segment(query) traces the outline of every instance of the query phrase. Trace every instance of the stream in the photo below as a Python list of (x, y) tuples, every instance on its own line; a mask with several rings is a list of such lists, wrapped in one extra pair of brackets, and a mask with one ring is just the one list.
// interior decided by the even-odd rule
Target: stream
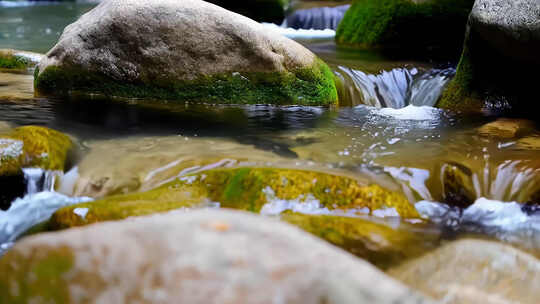
[[(402, 221), (391, 211), (372, 215), (373, 221), (384, 221), (394, 226), (405, 225), (426, 233), (426, 241), (431, 241), (433, 232), (441, 233), (441, 239), (453, 239), (470, 234), (511, 243), (535, 254), (540, 255), (540, 210), (532, 205), (540, 202), (540, 130), (536, 124), (524, 135), (507, 137), (487, 136), (479, 132), (479, 128), (498, 119), (492, 115), (462, 115), (433, 108), (445, 86), (455, 73), (455, 63), (440, 63), (390, 60), (371, 52), (356, 52), (337, 48), (333, 41), (333, 30), (305, 30), (283, 29), (283, 33), (305, 45), (329, 64), (340, 81), (340, 108), (253, 106), (224, 106), (185, 104), (162, 107), (142, 107), (131, 104), (97, 100), (34, 98), (32, 70), (25, 74), (0, 73), (0, 132), (3, 121), (11, 127), (27, 125), (46, 126), (66, 133), (77, 139), (79, 148), (76, 160), (81, 162), (87, 155), (94, 154), (84, 164), (75, 162), (69, 172), (45, 172), (30, 168), (25, 170), (27, 192), (24, 197), (16, 199), (7, 210), (0, 211), (0, 253), (8, 248), (31, 227), (44, 221), (59, 207), (92, 200), (94, 195), (75, 182), (85, 168), (96, 168), (93, 174), (98, 174), (115, 163), (113, 158), (127, 155), (116, 171), (125, 170), (125, 176), (116, 175), (120, 183), (134, 174), (128, 168), (135, 167), (140, 160), (168, 153), (170, 146), (177, 147), (175, 153), (184, 157), (210, 157), (205, 148), (211, 141), (215, 167), (226, 166), (228, 157), (249, 155), (251, 165), (274, 167), (311, 168), (331, 173), (338, 172), (402, 191), (421, 214), (430, 219), (428, 225)], [(95, 5), (90, 3), (39, 3), (0, 1), (0, 48), (10, 48), (43, 53), (52, 47), (64, 27)], [(263, 213), (270, 215), (286, 210), (315, 214), (333, 214), (315, 204), (306, 205), (293, 201), (270, 200)], [(167, 179), (159, 179), (160, 174), (178, 165), (175, 160), (165, 163), (147, 161), (148, 180), (156, 180), (155, 186)], [(446, 190), (455, 171), (461, 177), (471, 197), (449, 197)], [(62, 188), (53, 189), (54, 179), (61, 180)], [(130, 162), (129, 153), (139, 155)]]

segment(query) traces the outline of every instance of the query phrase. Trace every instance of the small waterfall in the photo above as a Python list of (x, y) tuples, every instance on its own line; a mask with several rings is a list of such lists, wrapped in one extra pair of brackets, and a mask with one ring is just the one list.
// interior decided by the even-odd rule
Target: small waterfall
[(380, 108), (391, 108), (398, 109), (403, 108), (409, 105), (420, 106), (434, 106), (441, 94), (445, 86), (455, 73), (455, 69), (450, 68), (446, 69), (433, 69), (425, 72), (421, 72), (415, 68), (409, 69), (403, 68), (399, 68), (377, 74), (367, 74), (361, 71), (339, 66), (335, 74), (341, 78), (344, 86), (340, 91), (340, 98), (350, 102), (352, 106), (363, 104)]
[(23, 171), (27, 187), (26, 195), (27, 194), (29, 195), (44, 191), (54, 191), (55, 182), (58, 177), (63, 174), (59, 171), (51, 171), (45, 170), (38, 168), (24, 168)]
[(339, 24), (343, 18), (346, 11), (349, 9), (350, 5), (341, 5), (343, 6), (331, 7), (320, 7), (308, 9), (303, 9), (295, 11), (284, 20), (282, 27), (297, 29), (307, 29), (322, 30), (329, 29), (336, 30)]

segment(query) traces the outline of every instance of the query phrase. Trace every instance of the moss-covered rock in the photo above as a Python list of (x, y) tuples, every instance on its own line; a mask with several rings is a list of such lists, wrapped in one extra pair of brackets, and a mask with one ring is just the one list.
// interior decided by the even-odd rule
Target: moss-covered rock
[(59, 42), (40, 63), (35, 72), (35, 90), (38, 95), (97, 95), (113, 97), (233, 104), (264, 104), (335, 105), (338, 99), (332, 72), (326, 64), (303, 46), (282, 36), (276, 32), (266, 30), (261, 24), (200, 0), (172, 1), (159, 0), (153, 1), (125, 0), (122, 6), (105, 1), (66, 28)]
[(438, 236), (435, 234), (431, 235), (427, 234), (421, 236), (403, 228), (391, 228), (390, 226), (360, 218), (322, 215), (309, 215), (294, 213), (284, 213), (281, 217), (281, 219), (321, 238), (372, 263), (378, 267), (384, 269), (397, 265), (408, 259), (418, 256), (436, 245)]
[[(91, 203), (75, 205), (58, 210), (50, 220), (51, 229), (59, 229), (101, 221), (122, 219), (127, 217), (148, 214), (208, 203), (219, 203), (221, 207), (258, 212), (271, 200), (295, 200), (301, 203), (308, 199), (317, 200), (322, 208), (333, 210), (346, 210), (367, 208), (370, 212), (392, 208), (403, 218), (415, 218), (420, 217), (413, 205), (400, 193), (387, 190), (377, 185), (365, 185), (352, 178), (316, 172), (286, 169), (260, 168), (239, 168), (235, 169), (217, 169), (186, 176), (148, 192), (115, 196)], [(86, 216), (82, 217), (74, 213), (75, 208), (87, 208)]]
[(455, 78), (450, 82), (438, 103), (439, 107), (448, 109), (475, 112), (485, 109), (505, 110), (510, 107), (514, 112), (521, 112), (528, 116), (532, 116), (531, 107), (537, 107), (531, 100), (536, 100), (536, 94), (534, 88), (537, 84), (535, 73), (540, 67), (540, 61), (537, 55), (540, 50), (540, 30), (536, 24), (540, 13), (540, 3), (535, 0), (482, 0), (476, 2), (469, 18), (463, 50)]
[(355, 0), (339, 26), (336, 35), (337, 44), (363, 49), (379, 49), (393, 51), (393, 56), (433, 54), (457, 57), (462, 44), (467, 18), (474, 2), (473, 0), (430, 0), (424, 1), (402, 0)]
[(70, 297), (68, 285), (68, 280), (64, 277), (74, 265), (74, 257), (70, 248), (60, 246), (58, 247), (42, 246), (38, 249), (30, 252), (12, 251), (2, 257), (2, 261), (11, 261), (7, 263), (4, 262), (0, 263), (0, 272), (4, 274), (0, 278), (0, 290), (4, 291), (0, 297), (0, 303), (23, 304), (38, 300), (39, 302), (56, 303), (70, 303)]
[(241, 1), (219, 0), (210, 0), (207, 2), (213, 3), (224, 8), (248, 17), (260, 22), (273, 22), (279, 24), (282, 22), (285, 16), (285, 11), (289, 4), (289, 0), (257, 0)]
[(67, 160), (69, 152), (73, 145), (71, 139), (66, 135), (62, 133), (48, 128), (35, 126), (23, 126), (2, 134), (0, 134), (0, 175), (17, 175), (21, 173), (21, 169), (27, 167), (37, 167), (48, 170), (63, 170)]

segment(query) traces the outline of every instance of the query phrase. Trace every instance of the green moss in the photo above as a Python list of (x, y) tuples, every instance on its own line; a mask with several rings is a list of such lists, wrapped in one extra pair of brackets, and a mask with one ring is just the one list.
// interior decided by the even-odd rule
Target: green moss
[(74, 262), (74, 258), (71, 250), (66, 247), (50, 248), (45, 247), (41, 248), (36, 248), (28, 254), (22, 254), (15, 249), (7, 252), (0, 261), (0, 291), (0, 303), (13, 304), (21, 304), (34, 302), (45, 303), (70, 303), (69, 283), (65, 276), (73, 266)]
[(0, 69), (19, 70), (25, 70), (28, 66), (29, 65), (29, 61), (28, 60), (24, 58), (19, 56), (15, 56), (12, 52), (0, 52)]
[(466, 23), (474, 1), (470, 0), (435, 0), (423, 2), (417, 4), (409, 0), (355, 0), (337, 29), (336, 37), (337, 43), (362, 49), (378, 48), (383, 49), (399, 49), (400, 53), (428, 52), (458, 57), (456, 51), (462, 46)]
[(173, 81), (166, 83), (122, 82), (114, 80), (102, 75), (88, 73), (76, 68), (62, 68), (51, 66), (40, 72), (37, 68), (34, 83), (37, 94), (46, 95), (67, 95), (77, 93), (88, 94), (99, 94), (111, 97), (142, 98), (228, 104), (270, 104), (285, 105), (289, 104), (306, 105), (333, 105), (337, 103), (337, 93), (333, 80), (333, 73), (325, 63), (318, 59), (312, 68), (299, 69), (291, 73), (234, 73), (230, 75), (216, 75), (205, 77), (192, 81)]
[[(389, 191), (377, 185), (365, 185), (352, 178), (324, 173), (298, 170), (266, 168), (239, 168), (237, 169), (216, 169), (188, 176), (147, 192), (116, 196), (90, 203), (80, 204), (63, 208), (55, 213), (49, 223), (51, 229), (59, 229), (101, 221), (122, 219), (128, 217), (166, 211), (186, 207), (193, 207), (206, 202), (219, 202), (221, 207), (259, 212), (267, 202), (268, 188), (272, 191), (276, 198), (289, 200), (305, 198), (309, 195), (320, 201), (323, 208), (338, 209), (367, 208), (372, 211), (394, 207), (403, 218), (417, 218), (418, 214), (413, 205), (400, 193)], [(72, 213), (74, 208), (88, 208), (88, 213), (84, 219)]]
[(438, 236), (426, 234), (421, 237), (408, 230), (399, 228), (392, 228), (383, 224), (359, 218), (348, 217), (313, 215), (307, 215), (295, 213), (286, 213), (281, 216), (282, 220), (294, 225), (323, 239), (355, 255), (372, 263), (378, 267), (384, 269), (394, 266), (406, 260), (420, 255), (429, 249), (433, 248), (438, 243)]
[(527, 70), (534, 71), (540, 66), (532, 64), (525, 65), (517, 59), (503, 56), (500, 51), (492, 48), (490, 42), (485, 40), (483, 36), (468, 28), (461, 58), (454, 79), (449, 83), (437, 104), (438, 107), (442, 108), (467, 112), (478, 112), (490, 107), (490, 103), (495, 101), (494, 108), (500, 107), (499, 102), (504, 106), (508, 103), (514, 112), (522, 111), (527, 116), (531, 115), (530, 103), (537, 98), (535, 91), (530, 89), (536, 86), (537, 82), (536, 78), (529, 75)]
[[(0, 140), (8, 141), (7, 144), (0, 145), (0, 151), (4, 150), (5, 153), (0, 153), (2, 156), (0, 160), (0, 175), (15, 175), (20, 173), (21, 168), (30, 167), (37, 167), (49, 170), (63, 170), (73, 144), (70, 138), (62, 133), (48, 128), (35, 126), (25, 126), (14, 129), (6, 134), (0, 134)], [(18, 145), (22, 145), (22, 151), (14, 151), (14, 147)]]

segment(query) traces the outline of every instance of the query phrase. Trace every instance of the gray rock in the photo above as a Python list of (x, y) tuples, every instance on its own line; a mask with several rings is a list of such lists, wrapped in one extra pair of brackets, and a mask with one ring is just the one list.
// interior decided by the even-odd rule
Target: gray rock
[(58, 303), (304, 303), (389, 303), (428, 303), (429, 301), (390, 278), (369, 264), (294, 227), (276, 220), (236, 211), (215, 210), (189, 212), (179, 211), (167, 214), (116, 222), (103, 223), (57, 233), (42, 234), (24, 239), (8, 252), (0, 261), (0, 290), (0, 303), (10, 303), (19, 295), (24, 303), (29, 299), (54, 300)]
[(477, 0), (474, 6), (469, 19), (469, 24), (473, 30), (479, 34), (494, 49), (500, 51), (507, 56), (520, 61), (540, 63), (540, 1), (536, 0)]
[(481, 240), (466, 239), (451, 243), (424, 256), (389, 271), (391, 275), (420, 290), (439, 299), (444, 299), (443, 303), (454, 304), (474, 304), (478, 303), (495, 304), (511, 303), (536, 304), (540, 296), (540, 262), (536, 257), (501, 243)]
[(483, 108), (507, 110), (509, 108), (520, 114), (531, 115), (539, 104), (531, 101), (536, 100), (537, 73), (540, 67), (540, 0), (476, 0), (468, 21), (468, 25), (463, 53), (454, 79), (448, 86), (438, 104), (441, 107), (469, 111), (479, 111)]
[(201, 0), (153, 0), (109, 0), (103, 2), (72, 24), (66, 27), (59, 41), (39, 64), (35, 87), (39, 94), (48, 95), (68, 94), (74, 91), (85, 93), (101, 93), (109, 96), (140, 97), (223, 103), (324, 104), (331, 104), (338, 101), (332, 74), (328, 67), (311, 52), (299, 44), (263, 27), (257, 22)]

